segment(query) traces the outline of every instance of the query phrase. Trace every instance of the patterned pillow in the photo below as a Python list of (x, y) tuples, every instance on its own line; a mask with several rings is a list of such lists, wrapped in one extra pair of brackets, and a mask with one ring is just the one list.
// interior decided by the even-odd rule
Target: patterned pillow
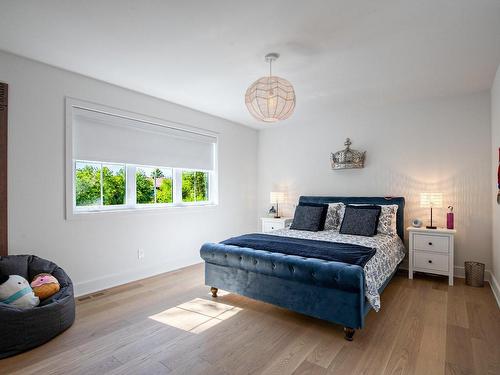
[(380, 205), (381, 209), (381, 213), (379, 219), (378, 227), (377, 230), (378, 234), (384, 234), (393, 236), (397, 234), (397, 215), (398, 205)]
[(332, 203), (328, 204), (328, 209), (325, 223), (324, 230), (338, 230), (342, 221), (344, 214), (345, 207), (344, 203), (337, 202), (339, 203)]

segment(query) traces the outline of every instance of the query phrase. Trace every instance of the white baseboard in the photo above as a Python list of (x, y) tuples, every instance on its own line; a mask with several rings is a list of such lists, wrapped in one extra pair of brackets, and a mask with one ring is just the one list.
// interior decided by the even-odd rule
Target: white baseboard
[(500, 309), (500, 285), (494, 274), (491, 271), (490, 274), (490, 284), (491, 288), (496, 300), (499, 307)]
[(156, 266), (139, 269), (130, 270), (126, 272), (110, 274), (104, 277), (94, 279), (74, 284), (75, 296), (76, 297), (93, 293), (103, 290), (146, 278), (158, 275), (167, 272), (172, 271), (198, 263), (199, 262), (186, 262), (171, 264), (161, 264)]
[[(463, 266), (455, 266), (454, 269), (454, 277), (461, 278), (465, 278), (465, 270)], [(490, 270), (485, 270), (485, 271), (484, 277), (485, 281), (491, 282), (492, 274)], [(400, 269), (408, 271), (408, 266), (404, 264), (400, 265)]]
[[(465, 278), (465, 270), (463, 266), (455, 266), (454, 269), (454, 277), (463, 278)], [(489, 270), (485, 270), (484, 275), (484, 280), (490, 282), (491, 280), (491, 271)]]
[[(484, 274), (485, 281), (489, 282), (492, 292), (500, 309), (500, 284), (496, 278), (491, 270), (485, 270), (485, 276)], [(463, 266), (454, 266), (454, 277), (461, 278), (465, 278), (465, 270)], [(399, 268), (407, 271), (409, 267), (403, 265)]]

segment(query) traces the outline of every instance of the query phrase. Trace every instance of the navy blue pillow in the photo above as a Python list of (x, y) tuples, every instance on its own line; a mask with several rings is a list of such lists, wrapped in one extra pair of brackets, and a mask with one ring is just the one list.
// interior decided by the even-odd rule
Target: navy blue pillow
[(377, 233), (377, 229), (381, 210), (380, 206), (373, 205), (361, 206), (347, 205), (345, 208), (345, 212), (339, 233), (344, 234), (367, 236), (373, 236)]
[[(324, 207), (299, 205), (296, 208), (293, 221), (290, 229), (299, 230), (312, 231), (316, 231), (320, 230), (321, 224), (321, 219), (323, 215)], [(324, 227), (324, 220), (323, 225)]]
[(328, 210), (328, 204), (314, 203), (302, 203), (298, 205), (300, 206), (304, 206), (319, 207), (323, 207), (323, 211), (322, 215), (320, 219), (321, 220), (319, 229), (318, 230), (323, 232), (325, 224)]

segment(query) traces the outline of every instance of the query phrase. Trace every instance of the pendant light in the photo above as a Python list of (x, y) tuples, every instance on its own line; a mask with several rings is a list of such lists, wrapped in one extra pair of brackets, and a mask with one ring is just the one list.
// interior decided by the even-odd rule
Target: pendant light
[(286, 119), (293, 113), (295, 106), (295, 93), (292, 84), (287, 80), (277, 76), (272, 76), (272, 63), (278, 59), (280, 55), (277, 53), (270, 53), (265, 56), (265, 60), (269, 63), (269, 76), (263, 77), (254, 82), (247, 90), (245, 96), (245, 103), (251, 115), (258, 120), (265, 122), (274, 122)]

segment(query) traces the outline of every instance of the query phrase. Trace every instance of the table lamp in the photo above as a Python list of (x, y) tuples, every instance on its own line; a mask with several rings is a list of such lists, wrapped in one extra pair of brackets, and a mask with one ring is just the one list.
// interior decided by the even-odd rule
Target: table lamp
[(443, 194), (439, 192), (425, 192), (420, 194), (420, 207), (425, 208), (431, 208), (430, 221), (430, 226), (426, 226), (427, 229), (437, 229), (437, 227), (433, 225), (433, 208), (442, 208), (443, 204)]
[(272, 204), (276, 204), (276, 213), (274, 217), (276, 218), (280, 218), (279, 213), (279, 204), (284, 202), (285, 198), (285, 193), (283, 192), (270, 192), (270, 203)]

